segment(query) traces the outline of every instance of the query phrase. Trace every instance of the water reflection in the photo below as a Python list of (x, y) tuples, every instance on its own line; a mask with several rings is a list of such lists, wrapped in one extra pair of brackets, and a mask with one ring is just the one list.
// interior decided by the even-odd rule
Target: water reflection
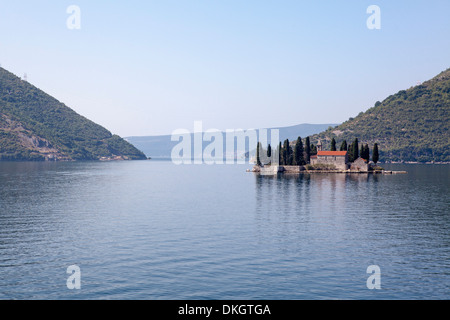
[(348, 202), (355, 197), (362, 197), (371, 190), (371, 186), (378, 183), (378, 177), (374, 175), (364, 174), (291, 174), (263, 175), (255, 174), (256, 196), (257, 212), (269, 211), (277, 212), (283, 209), (287, 211), (305, 211), (313, 209), (318, 210), (324, 208), (345, 207)]
[[(407, 175), (341, 174), (310, 174), (269, 176), (255, 175), (256, 195), (256, 219), (262, 239), (271, 237), (278, 232), (269, 230), (277, 229), (283, 223), (289, 226), (282, 229), (279, 233), (294, 243), (296, 252), (308, 253), (308, 258), (326, 264), (337, 264), (351, 269), (356, 267), (361, 269), (371, 264), (379, 264), (385, 272), (389, 274), (392, 288), (391, 294), (400, 295), (406, 288), (402, 287), (405, 269), (413, 268), (409, 271), (418, 279), (425, 282), (434, 283), (434, 289), (443, 292), (450, 288), (450, 201), (448, 197), (449, 185), (449, 172), (447, 167), (414, 168), (406, 167)], [(283, 242), (284, 247), (293, 247), (293, 243)], [(434, 294), (432, 290), (422, 290)], [(435, 283), (436, 278), (441, 282)]]
[(450, 267), (449, 167), (410, 166), (392, 169), (409, 171), (409, 175), (313, 174), (266, 176), (247, 174), (242, 167), (187, 166), (175, 167), (167, 163), (145, 162), (124, 162), (120, 163), (59, 163), (53, 164), (31, 163), (0, 163), (0, 298), (74, 298), (65, 286), (67, 265), (81, 263), (85, 284), (80, 294), (81, 298), (167, 298), (256, 299), (373, 298), (373, 293), (365, 288), (367, 265), (376, 264), (382, 268), (384, 290), (376, 293), (376, 298), (448, 298)]

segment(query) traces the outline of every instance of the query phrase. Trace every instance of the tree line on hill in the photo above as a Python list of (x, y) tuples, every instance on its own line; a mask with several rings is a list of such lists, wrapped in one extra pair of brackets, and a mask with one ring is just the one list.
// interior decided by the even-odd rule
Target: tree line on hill
[[(261, 167), (262, 163), (262, 155), (267, 154), (267, 159), (271, 159), (274, 156), (278, 156), (278, 161), (279, 165), (290, 165), (299, 166), (309, 164), (312, 156), (317, 155), (318, 151), (317, 146), (311, 143), (309, 137), (306, 137), (304, 143), (299, 136), (292, 148), (291, 144), (288, 138), (283, 143), (279, 142), (279, 144), (274, 151), (269, 143), (265, 150), (260, 142), (258, 142), (256, 150), (256, 164)], [(349, 146), (346, 140), (343, 140), (340, 146), (339, 151), (347, 151), (348, 159), (349, 162), (353, 162), (360, 157), (365, 160), (370, 162), (370, 149), (368, 144), (359, 144), (358, 138), (355, 138)], [(375, 143), (372, 150), (372, 161), (376, 164), (379, 160), (379, 151), (378, 144)], [(330, 145), (330, 151), (338, 151), (336, 146), (336, 140), (333, 138)]]

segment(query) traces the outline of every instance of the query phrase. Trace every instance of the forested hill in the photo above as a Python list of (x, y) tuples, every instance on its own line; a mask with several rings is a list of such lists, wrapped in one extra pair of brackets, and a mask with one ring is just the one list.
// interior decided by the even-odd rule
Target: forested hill
[(39, 89), (0, 67), (0, 160), (96, 160), (123, 159), (146, 159), (145, 155), (131, 144), (99, 125), (87, 119)]
[(379, 144), (381, 161), (387, 161), (450, 162), (450, 135), (449, 131), (450, 119), (450, 68), (432, 79), (407, 90), (402, 90), (395, 94), (388, 97), (383, 102), (378, 102), (370, 109), (334, 128), (329, 129), (322, 133), (311, 137), (311, 142), (315, 144), (320, 138), (325, 148), (329, 145), (331, 139), (335, 137), (338, 147), (344, 139), (350, 144), (357, 137), (361, 143), (368, 143), (371, 148), (375, 142)]

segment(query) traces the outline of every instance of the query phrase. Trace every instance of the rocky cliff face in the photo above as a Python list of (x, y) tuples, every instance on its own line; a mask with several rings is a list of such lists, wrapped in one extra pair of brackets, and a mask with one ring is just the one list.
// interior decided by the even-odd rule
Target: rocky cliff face
[(4, 136), (8, 137), (9, 140), (14, 141), (19, 143), (20, 149), (27, 150), (32, 153), (40, 154), (45, 160), (70, 160), (70, 159), (53, 146), (47, 139), (34, 135), (31, 131), (26, 129), (20, 122), (15, 121), (11, 119), (5, 114), (0, 114), (1, 121), (0, 122), (0, 130)]

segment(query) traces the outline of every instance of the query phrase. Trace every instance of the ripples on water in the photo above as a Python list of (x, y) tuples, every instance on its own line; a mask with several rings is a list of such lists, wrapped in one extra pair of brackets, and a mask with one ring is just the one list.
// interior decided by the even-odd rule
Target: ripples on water
[[(408, 175), (358, 175), (326, 174), (269, 177), (244, 172), (247, 166), (175, 166), (168, 162), (145, 161), (141, 162), (87, 163), (0, 163), (0, 299), (450, 299), (450, 257), (449, 166), (399, 165), (390, 168), (409, 171)], [(81, 266), (82, 290), (73, 291), (66, 289), (67, 267), (74, 264)], [(380, 265), (382, 290), (369, 290), (366, 286), (368, 265)]]

